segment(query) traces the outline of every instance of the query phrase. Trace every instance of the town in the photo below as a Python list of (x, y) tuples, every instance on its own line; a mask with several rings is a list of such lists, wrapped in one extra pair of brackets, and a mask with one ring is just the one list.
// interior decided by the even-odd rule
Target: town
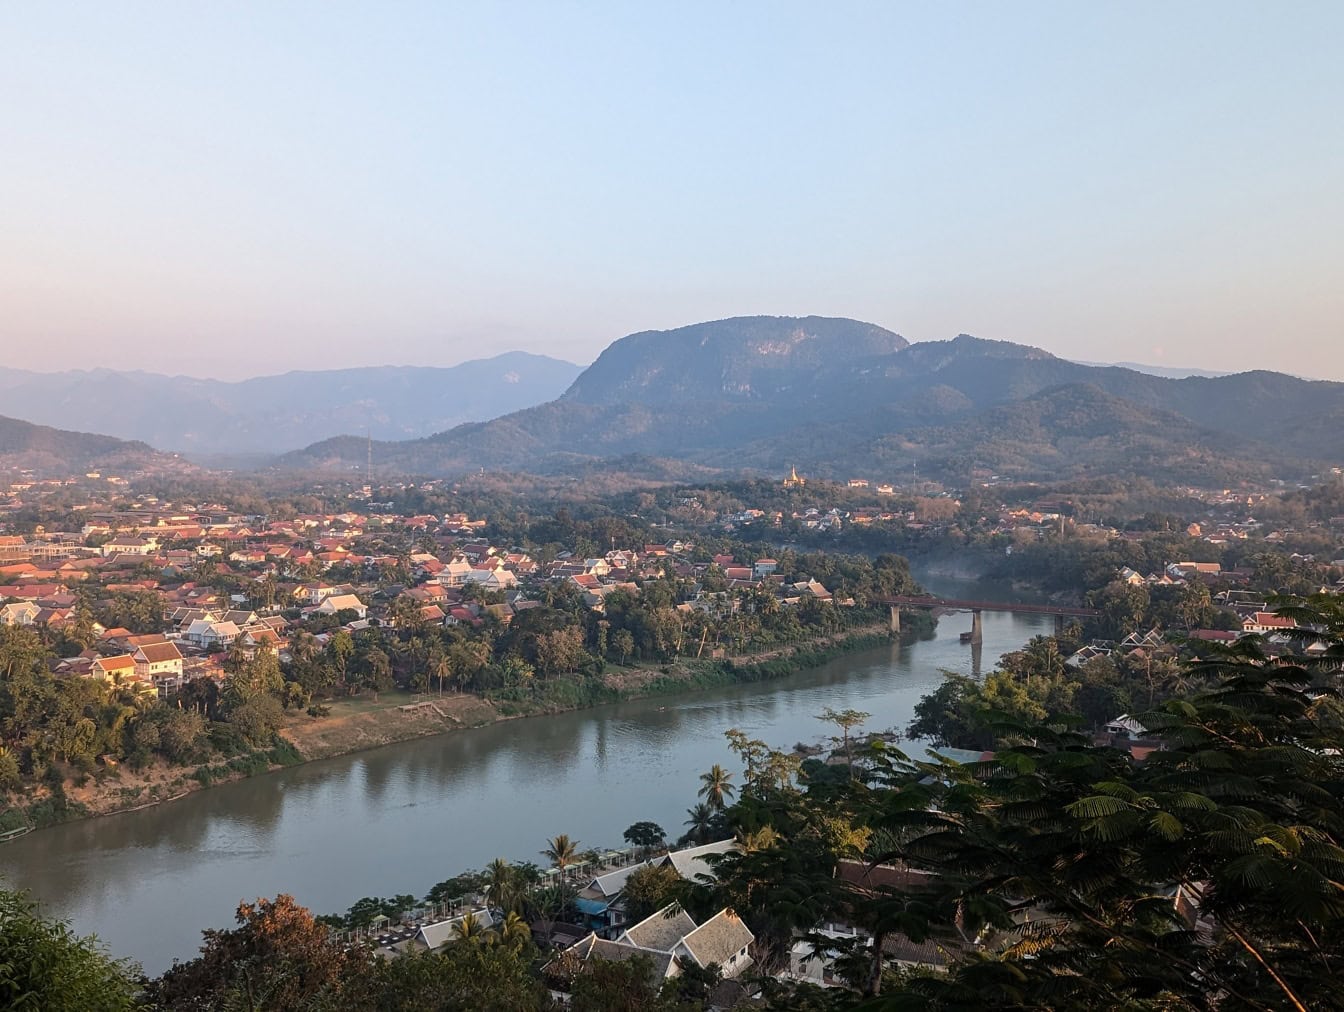
[[(1245, 645), (1282, 664), (1330, 657), (1325, 621), (1278, 603), (1284, 593), (1326, 602), (1344, 591), (1338, 474), (1315, 487), (1168, 492), (1167, 510), (1143, 510), (1143, 492), (1100, 512), (1090, 491), (986, 485), (959, 492), (928, 484), (898, 495), (884, 486), (810, 481), (793, 471), (782, 480), (628, 493), (611, 500), (505, 503), (442, 482), (332, 485), (189, 496), (150, 490), (156, 478), (86, 475), (12, 480), (0, 505), (0, 646), (12, 709), (3, 723), (0, 782), (9, 802), (0, 829), (8, 840), (56, 822), (169, 802), (202, 787), (373, 744), (710, 683), (705, 678), (777, 677), (840, 651), (887, 640), (901, 601), (934, 601), (903, 616), (900, 636), (918, 639), (955, 616), (916, 583), (902, 554), (976, 565), (1012, 593), (1076, 614), (977, 677), (952, 676), (916, 707), (910, 727), (860, 734), (865, 714), (836, 715), (841, 736), (775, 753), (763, 741), (739, 745), (749, 781), (811, 791), (907, 775), (924, 762), (992, 763), (1007, 745), (996, 722), (1080, 714), (1091, 747), (1115, 749), (1142, 766), (1164, 743), (1142, 714), (1215, 684), (1204, 668)], [(853, 969), (865, 946), (878, 946), (883, 973), (945, 973), (951, 962), (1013, 943), (1002, 926), (931, 941), (833, 910), (781, 937), (758, 938), (743, 907), (725, 903), (739, 866), (751, 865), (776, 839), (731, 804), (733, 774), (716, 765), (679, 841), (651, 822), (632, 826), (624, 847), (583, 851), (568, 836), (549, 843), (550, 867), (504, 862), (436, 885), (423, 898), (363, 899), (348, 913), (311, 922), (333, 945), (397, 960), (494, 939), (534, 965), (552, 1001), (582, 1003), (594, 960), (638, 966), (640, 988), (671, 989), (718, 1009), (759, 1002), (776, 987), (866, 988)], [(837, 864), (844, 887), (874, 903), (896, 891), (934, 889), (936, 875), (906, 864), (867, 864), (856, 850)], [(1172, 906), (1196, 930), (1189, 890), (1175, 889)], [(882, 757), (910, 736), (913, 767)], [(276, 909), (248, 908), (241, 921), (277, 917)]]

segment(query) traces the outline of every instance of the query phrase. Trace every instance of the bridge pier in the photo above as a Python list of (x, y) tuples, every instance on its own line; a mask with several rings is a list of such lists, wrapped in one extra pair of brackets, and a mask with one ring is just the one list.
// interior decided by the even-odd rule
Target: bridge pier
[(982, 614), (980, 610), (972, 610), (971, 645), (977, 645), (983, 644)]
[(1056, 614), (1054, 617), (1054, 635), (1058, 637), (1063, 635), (1065, 627), (1065, 617), (1061, 614)]
[(890, 632), (897, 635), (901, 634), (901, 622), (899, 605), (890, 605)]

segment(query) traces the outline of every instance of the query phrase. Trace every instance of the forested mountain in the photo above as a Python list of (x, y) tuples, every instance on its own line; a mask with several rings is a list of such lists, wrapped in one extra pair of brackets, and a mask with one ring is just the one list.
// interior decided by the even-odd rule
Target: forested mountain
[(41, 474), (66, 475), (73, 469), (102, 468), (113, 470), (136, 470), (151, 466), (172, 464), (173, 458), (157, 452), (142, 442), (130, 442), (103, 435), (63, 430), (0, 416), (0, 465), (30, 469)]
[[(1129, 473), (1169, 479), (1225, 481), (1251, 472), (1292, 475), (1344, 457), (1344, 384), (1314, 381), (1263, 371), (1220, 377), (1167, 378), (1118, 367), (1081, 365), (1024, 345), (960, 336), (952, 340), (908, 344), (894, 333), (854, 321), (814, 318), (752, 317), (634, 335), (615, 342), (558, 400), (479, 424), (465, 425), (427, 438), (375, 446), (375, 458), (389, 469), (421, 473), (447, 473), (480, 467), (560, 473), (612, 458), (636, 454), (736, 470), (778, 471), (792, 465), (823, 476), (906, 474), (918, 462), (922, 473), (957, 478), (984, 471), (1022, 478), (1050, 478), (1102, 472)], [(354, 466), (365, 458), (363, 440), (335, 438), (284, 458), (283, 466)]]
[(909, 347), (906, 339), (877, 326), (847, 319), (825, 318), (746, 317), (691, 325), (669, 331), (649, 331), (630, 335), (612, 343), (566, 392), (562, 400), (597, 405), (641, 404), (680, 405), (690, 402), (768, 402), (802, 396), (818, 370), (846, 363), (859, 363)]
[[(42, 424), (99, 429), (122, 438), (142, 440), (160, 448), (199, 454), (277, 454), (337, 432), (369, 434), (382, 439), (403, 439), (422, 436), (468, 422), (486, 420), (558, 397), (581, 371), (579, 366), (552, 358), (520, 352), (511, 352), (446, 368), (386, 367), (291, 372), (234, 382), (102, 369), (44, 373), (0, 368), (0, 401), (8, 412)], [(118, 404), (116, 413), (106, 411), (109, 401)]]

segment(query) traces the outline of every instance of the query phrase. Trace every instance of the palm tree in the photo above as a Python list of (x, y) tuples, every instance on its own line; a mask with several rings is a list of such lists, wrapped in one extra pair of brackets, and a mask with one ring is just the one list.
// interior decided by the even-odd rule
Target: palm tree
[(716, 763), (709, 771), (701, 775), (700, 779), (703, 785), (698, 792), (698, 796), (704, 798), (713, 809), (720, 811), (724, 809), (726, 802), (730, 800), (736, 789), (731, 784), (732, 774), (725, 770), (721, 765)]
[(546, 849), (541, 852), (542, 856), (549, 858), (560, 873), (560, 879), (564, 881), (566, 869), (576, 862), (578, 854), (578, 841), (572, 840), (565, 834), (561, 834), (547, 841), (548, 845)]
[(442, 650), (438, 650), (431, 658), (431, 663), (435, 679), (438, 679), (438, 695), (444, 695), (444, 682), (453, 672), (453, 664)]
[(531, 939), (531, 928), (523, 917), (516, 910), (510, 910), (498, 929), (500, 939), (504, 944), (521, 946)]
[(716, 813), (707, 803), (697, 803), (694, 807), (687, 810), (688, 818), (684, 824), (689, 827), (688, 835), (694, 842), (701, 844), (706, 842), (713, 827)]
[(469, 913), (457, 922), (453, 928), (453, 936), (456, 941), (467, 942), (482, 942), (485, 931), (474, 913)]
[(780, 834), (770, 826), (765, 826), (755, 832), (739, 831), (736, 835), (736, 840), (742, 852), (749, 854), (769, 849), (777, 844), (781, 839)]
[(504, 858), (496, 858), (487, 865), (486, 870), (488, 883), (485, 895), (488, 904), (496, 909), (514, 912), (520, 899), (518, 877), (514, 868)]

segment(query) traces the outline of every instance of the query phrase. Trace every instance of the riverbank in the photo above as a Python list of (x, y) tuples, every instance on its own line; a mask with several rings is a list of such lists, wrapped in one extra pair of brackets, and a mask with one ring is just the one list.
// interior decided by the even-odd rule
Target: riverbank
[[(312, 911), (347, 910), (359, 897), (410, 894), (463, 868), (482, 868), (495, 858), (536, 862), (547, 838), (563, 832), (587, 845), (618, 840), (634, 821), (654, 821), (672, 836), (681, 833), (705, 771), (714, 763), (740, 770), (723, 733), (733, 727), (781, 749), (834, 731), (817, 718), (827, 708), (868, 712), (868, 729), (905, 728), (919, 700), (943, 683), (942, 671), (972, 672), (972, 650), (959, 642), (960, 623), (942, 621), (934, 637), (897, 646), (889, 639), (784, 678), (658, 696), (520, 722), (507, 719), (463, 733), (442, 734), (300, 765), (113, 818), (87, 819), (26, 836), (0, 846), (0, 878), (30, 890), (50, 911), (156, 974), (195, 954), (203, 927), (228, 928), (239, 902), (287, 892)], [(999, 657), (1051, 628), (1047, 616), (984, 614), (984, 657)]]
[(299, 711), (288, 716), (277, 746), (193, 768), (154, 763), (138, 772), (125, 765), (101, 770), (57, 794), (47, 792), (25, 799), (24, 807), (9, 810), (16, 827), (33, 830), (93, 817), (128, 813), (174, 801), (205, 788), (324, 759), (334, 758), (378, 747), (521, 718), (557, 714), (650, 697), (673, 696), (733, 685), (769, 681), (817, 667), (839, 656), (891, 642), (884, 623), (873, 623), (756, 654), (716, 659), (682, 659), (663, 665), (638, 665), (609, 669), (600, 674), (551, 679), (529, 696), (487, 698), (469, 694), (384, 693), (379, 700), (363, 698), (333, 702), (329, 716), (315, 717)]

